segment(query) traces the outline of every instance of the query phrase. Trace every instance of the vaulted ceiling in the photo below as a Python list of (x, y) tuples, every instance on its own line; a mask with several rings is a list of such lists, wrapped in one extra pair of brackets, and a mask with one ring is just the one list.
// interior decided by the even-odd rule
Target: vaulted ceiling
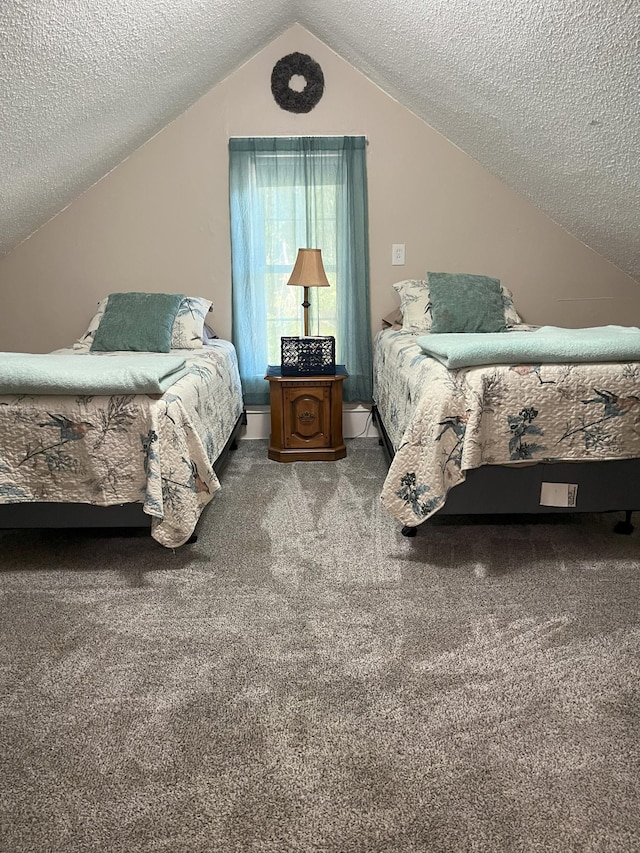
[(298, 22), (369, 78), (588, 245), (640, 281), (640, 0), (395, 0), (156, 0), (1, 0), (0, 11), (0, 253), (8, 252), (202, 95), (293, 24)]

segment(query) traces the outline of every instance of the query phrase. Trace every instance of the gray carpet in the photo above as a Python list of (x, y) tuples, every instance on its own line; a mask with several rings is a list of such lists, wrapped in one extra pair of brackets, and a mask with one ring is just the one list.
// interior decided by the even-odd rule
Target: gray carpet
[(356, 439), (341, 462), (280, 464), (266, 460), (266, 442), (243, 442), (222, 476), (223, 490), (203, 515), (197, 543), (173, 553), (145, 538), (15, 530), (0, 534), (0, 852), (16, 853), (461, 853), (557, 851), (561, 853), (636, 853), (640, 848), (639, 652), (640, 535), (614, 535), (611, 517), (595, 516), (509, 525), (436, 520), (407, 540), (378, 503), (386, 463), (375, 439)]

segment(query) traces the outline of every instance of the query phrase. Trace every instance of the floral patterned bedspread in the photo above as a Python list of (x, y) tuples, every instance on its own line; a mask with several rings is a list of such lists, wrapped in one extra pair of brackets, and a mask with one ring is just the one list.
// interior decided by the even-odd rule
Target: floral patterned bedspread
[(374, 399), (396, 452), (383, 487), (382, 502), (393, 516), (407, 526), (417, 526), (444, 506), (448, 491), (465, 480), (465, 471), (488, 464), (520, 464), (524, 462), (595, 461), (640, 457), (640, 363), (532, 364), (470, 367), (450, 371), (434, 359), (425, 355), (409, 332), (388, 330), (377, 334), (374, 356)]
[[(224, 447), (243, 409), (236, 354), (231, 342), (217, 340), (201, 349), (173, 351), (187, 359), (188, 372), (161, 395), (51, 396), (12, 395), (0, 396), (0, 503), (37, 502), (81, 502), (105, 506), (138, 501), (152, 518), (151, 534), (163, 547), (178, 547), (189, 539), (203, 509), (221, 486), (212, 466)], [(103, 356), (117, 359), (117, 353)]]

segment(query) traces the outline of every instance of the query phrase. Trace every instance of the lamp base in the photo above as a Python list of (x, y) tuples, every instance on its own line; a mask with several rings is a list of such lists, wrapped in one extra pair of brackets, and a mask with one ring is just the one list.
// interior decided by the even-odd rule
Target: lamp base
[(309, 309), (310, 305), (309, 298), (309, 287), (304, 285), (304, 294), (303, 299), (302, 306), (304, 310), (304, 335), (306, 338), (309, 334), (308, 327), (309, 329)]

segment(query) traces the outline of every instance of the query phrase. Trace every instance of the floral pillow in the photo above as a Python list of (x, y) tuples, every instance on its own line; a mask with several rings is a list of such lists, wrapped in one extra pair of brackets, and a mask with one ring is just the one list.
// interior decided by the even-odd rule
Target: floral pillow
[(90, 350), (96, 332), (106, 309), (108, 298), (107, 296), (98, 302), (96, 312), (92, 318), (85, 332), (73, 345), (73, 349), (80, 350)]
[(427, 280), (403, 280), (392, 285), (400, 297), (400, 309), (402, 313), (402, 329), (419, 335), (430, 331), (432, 321), (430, 297)]
[[(203, 347), (205, 318), (213, 309), (212, 302), (206, 298), (185, 296), (180, 305), (172, 328), (171, 349), (194, 349)], [(106, 309), (109, 297), (107, 296), (98, 302), (97, 309), (84, 334), (73, 345), (74, 350), (90, 350), (96, 333)]]
[(522, 320), (515, 308), (512, 292), (502, 284), (500, 284), (504, 309), (506, 326), (512, 326), (522, 324)]
[(171, 349), (186, 349), (201, 348), (203, 344), (203, 336), (205, 320), (212, 307), (212, 301), (199, 297), (193, 297), (185, 296), (179, 307), (173, 327)]

